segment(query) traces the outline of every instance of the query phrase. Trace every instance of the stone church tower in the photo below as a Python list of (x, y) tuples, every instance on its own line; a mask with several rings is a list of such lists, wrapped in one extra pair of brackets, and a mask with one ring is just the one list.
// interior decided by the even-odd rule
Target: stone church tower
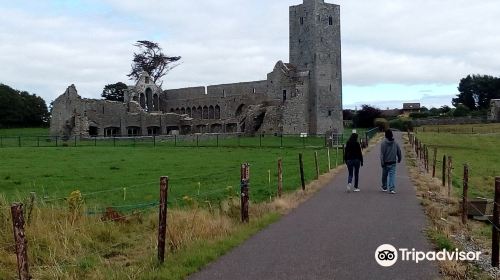
[(309, 123), (309, 134), (321, 134), (331, 131), (342, 132), (343, 128), (342, 99), (341, 47), (340, 18), (340, 6), (333, 4), (326, 3), (322, 0), (304, 0), (302, 5), (290, 6), (290, 63), (295, 66), (301, 71), (309, 71), (308, 117)]

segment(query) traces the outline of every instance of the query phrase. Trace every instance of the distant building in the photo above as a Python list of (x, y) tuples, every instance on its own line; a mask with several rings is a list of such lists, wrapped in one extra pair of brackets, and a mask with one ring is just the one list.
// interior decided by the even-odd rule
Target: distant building
[(416, 113), (420, 112), (421, 108), (421, 104), (419, 103), (403, 103), (403, 113), (405, 114)]
[(490, 113), (488, 117), (488, 120), (496, 122), (500, 122), (500, 99), (492, 99), (490, 104)]

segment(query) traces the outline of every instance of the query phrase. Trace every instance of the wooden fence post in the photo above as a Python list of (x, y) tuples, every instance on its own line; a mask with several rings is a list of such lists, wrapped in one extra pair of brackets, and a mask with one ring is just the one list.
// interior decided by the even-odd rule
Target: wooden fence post
[(299, 165), (301, 181), (302, 190), (305, 190), (305, 180), (304, 173), (303, 160), (303, 156), (301, 152), (299, 155)]
[(320, 173), (318, 159), (318, 153), (316, 152), (314, 153), (315, 161), (316, 177), (316, 179), (319, 179)]
[(467, 224), (468, 206), (468, 186), (469, 172), (469, 168), (467, 164), (464, 164), (463, 184), (463, 188), (462, 207), (462, 224), (465, 225)]
[(335, 167), (339, 166), (338, 165), (338, 160), (339, 150), (339, 146), (337, 143), (336, 148), (336, 154), (335, 163)]
[(443, 155), (442, 166), (442, 186), (444, 187), (446, 184), (446, 169), (447, 159), (446, 155)]
[(158, 259), (160, 263), (164, 263), (165, 257), (166, 229), (167, 231), (167, 212), (168, 190), (168, 177), (164, 176), (160, 178), (160, 193), (159, 216), (159, 221), (158, 244)]
[(432, 177), (435, 178), (436, 172), (437, 156), (437, 147), (434, 147), (433, 160), (433, 166)]
[(282, 160), (281, 157), (278, 161), (278, 197), (281, 198), (282, 194), (282, 186), (283, 182), (282, 169)]
[(27, 251), (27, 243), (24, 228), (25, 223), (23, 213), (23, 204), (19, 203), (14, 203), (11, 207), (11, 211), (13, 223), (14, 237), (16, 245), (16, 251), (18, 270), (19, 280), (28, 280), (32, 278), (29, 274), (29, 267)]
[(250, 168), (248, 163), (245, 163), (241, 165), (240, 175), (241, 181), (240, 191), (241, 193), (241, 218), (242, 222), (247, 223), (249, 222), (249, 188), (250, 172)]
[(426, 157), (426, 170), (428, 174), (430, 171), (429, 155), (429, 148), (430, 147), (426, 146), (426, 151), (425, 149)]
[(500, 177), (495, 177), (495, 194), (493, 211), (493, 215), (492, 238), (492, 267), (499, 267), (499, 249), (500, 233), (498, 229), (500, 228)]
[(330, 152), (330, 148), (327, 148), (327, 152), (328, 164), (328, 171), (332, 170), (331, 169), (331, 163)]
[(452, 196), (451, 195), (452, 179), (452, 168), (453, 170), (452, 163), (452, 156), (448, 156), (448, 197)]
[(345, 163), (345, 144), (342, 144), (342, 148), (343, 158), (343, 163)]

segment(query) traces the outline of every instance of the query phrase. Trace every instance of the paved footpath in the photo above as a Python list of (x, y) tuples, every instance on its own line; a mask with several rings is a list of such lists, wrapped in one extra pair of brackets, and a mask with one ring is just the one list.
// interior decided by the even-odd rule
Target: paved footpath
[[(381, 244), (391, 244), (397, 248), (414, 248), (420, 251), (428, 251), (432, 248), (427, 240), (423, 231), (426, 225), (425, 217), (417, 199), (414, 186), (409, 179), (404, 160), (398, 167), (396, 186), (397, 195), (380, 192), (380, 179), (379, 146), (375, 146), (365, 157), (365, 163), (360, 172), (360, 193), (346, 193), (347, 170), (340, 172), (330, 183), (311, 198), (279, 221), (266, 228), (198, 273), (191, 276), (190, 279), (235, 279), (356, 279), (439, 279), (437, 264), (431, 262), (413, 263), (399, 261), (394, 266), (387, 268), (379, 266), (375, 260), (375, 251)], [(396, 140), (401, 143), (401, 134), (396, 134)]]

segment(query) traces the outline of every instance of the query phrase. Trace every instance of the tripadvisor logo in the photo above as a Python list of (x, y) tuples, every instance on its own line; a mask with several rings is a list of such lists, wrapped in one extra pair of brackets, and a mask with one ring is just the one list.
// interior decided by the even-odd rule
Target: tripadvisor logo
[(393, 246), (389, 244), (385, 244), (378, 247), (375, 252), (375, 259), (380, 266), (387, 267), (391, 267), (399, 260), (401, 261), (418, 263), (425, 260), (430, 261), (478, 261), (481, 253), (480, 251), (473, 252), (466, 252), (456, 249), (453, 251), (449, 251), (445, 249), (436, 252), (434, 251), (427, 252), (417, 251), (414, 248), (410, 250), (405, 248), (401, 248), (397, 249)]

